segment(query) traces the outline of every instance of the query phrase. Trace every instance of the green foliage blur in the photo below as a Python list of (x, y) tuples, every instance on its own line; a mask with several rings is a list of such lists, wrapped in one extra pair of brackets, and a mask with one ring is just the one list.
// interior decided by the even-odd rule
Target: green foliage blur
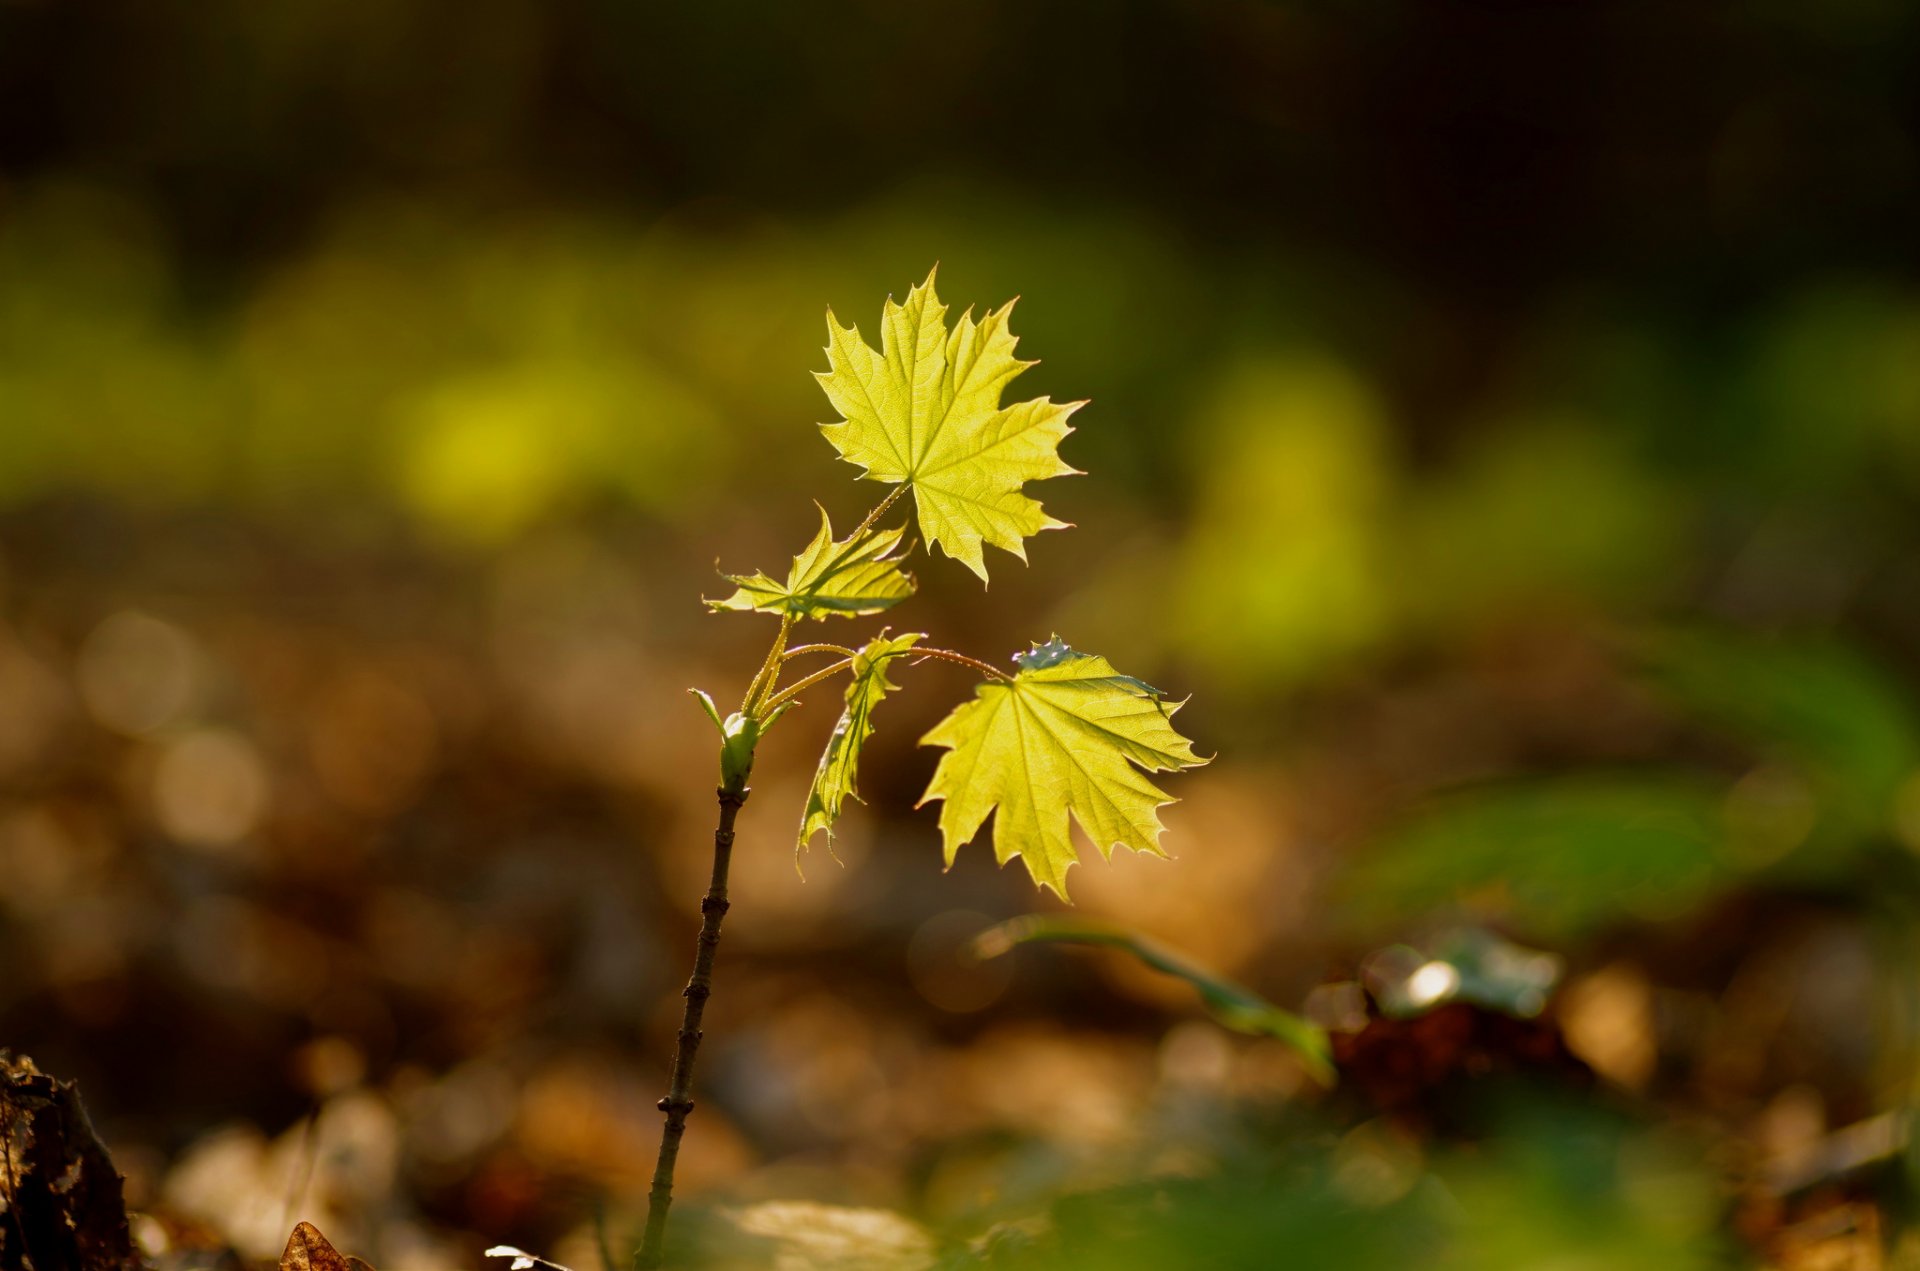
[(1365, 1107), (1360, 1081), (1323, 1095), (1276, 1039), (1232, 1033), (1126, 957), (1035, 947), (977, 966), (955, 954), (997, 921), (1058, 907), (978, 852), (943, 874), (934, 821), (909, 807), (935, 760), (911, 744), (968, 689), (954, 667), (898, 670), (836, 848), (800, 882), (789, 851), (837, 688), (768, 740), (754, 776), (685, 1187), (720, 1266), (773, 1256), (728, 1215), (772, 1199), (892, 1210), (947, 1265), (1367, 1267), (1814, 1267), (1850, 1240), (1913, 1266), (1906, 1142), (1920, 1014), (1920, 242), (1920, 9), (1892, 0), (1726, 7), (1212, 0), (1124, 5), (779, 6), (0, 0), (0, 1041), (81, 1082), (141, 1207), (193, 1217), (250, 1257), (275, 1254), (305, 1126), (354, 1167), (309, 1189), (380, 1267), (450, 1267), (503, 1240), (585, 1264), (639, 1204), (692, 926), (714, 739), (684, 688), (743, 689), (771, 620), (703, 610), (727, 574), (780, 573), (826, 512), (845, 527), (876, 503), (820, 438), (826, 308), (864, 330), (935, 263), (955, 312), (1015, 297), (1027, 391), (1090, 401), (1061, 453), (1088, 474), (1035, 489), (1072, 528), (993, 565), (991, 591), (943, 557), (916, 556), (912, 629), (994, 661), (1053, 632), (1168, 691), (1212, 766), (1173, 781), (1168, 862), (1084, 857), (1078, 908), (1340, 1033), (1377, 950), (1509, 939), (1566, 969), (1542, 1016), (1598, 1084), (1536, 1073)]

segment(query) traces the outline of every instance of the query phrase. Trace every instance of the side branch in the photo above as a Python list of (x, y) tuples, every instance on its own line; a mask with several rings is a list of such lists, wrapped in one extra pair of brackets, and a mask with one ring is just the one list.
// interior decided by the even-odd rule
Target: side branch
[(718, 791), (719, 813), (710, 886), (700, 905), (703, 917), (692, 975), (683, 992), (685, 1007), (667, 1095), (657, 1105), (666, 1115), (657, 1162), (648, 1199), (648, 1214), (643, 1243), (635, 1263), (642, 1270), (660, 1267), (663, 1255), (663, 1241), (679, 1147), (685, 1131), (686, 1118), (694, 1106), (691, 1096), (692, 1077), (697, 1051), (702, 1037), (701, 1024), (711, 989), (711, 976), (724, 918), (728, 909), (727, 884), (736, 818), (750, 792), (746, 789), (722, 788)]

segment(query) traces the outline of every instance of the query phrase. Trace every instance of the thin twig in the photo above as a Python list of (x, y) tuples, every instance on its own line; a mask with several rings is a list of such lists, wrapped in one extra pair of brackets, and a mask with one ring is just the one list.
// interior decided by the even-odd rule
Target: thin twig
[(668, 1093), (657, 1105), (666, 1115), (657, 1162), (649, 1195), (647, 1225), (635, 1266), (646, 1271), (661, 1266), (665, 1226), (671, 1201), (675, 1164), (687, 1117), (695, 1105), (691, 1097), (692, 1073), (702, 1033), (700, 1026), (711, 990), (711, 976), (724, 917), (728, 909), (727, 884), (737, 814), (749, 795), (749, 790), (722, 787), (718, 792), (719, 811), (710, 888), (701, 903), (703, 919), (698, 939), (693, 973), (683, 992), (685, 1003)]

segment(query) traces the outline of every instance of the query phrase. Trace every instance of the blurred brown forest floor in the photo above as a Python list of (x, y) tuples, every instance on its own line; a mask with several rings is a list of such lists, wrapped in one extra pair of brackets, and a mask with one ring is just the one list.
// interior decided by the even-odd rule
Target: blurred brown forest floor
[[(469, 565), (407, 551), (320, 554), (221, 518), (142, 518), (76, 502), (15, 514), (7, 523), (3, 871), (7, 1040), (85, 1090), (138, 1207), (202, 1225), (253, 1258), (276, 1254), (295, 1215), (381, 1266), (468, 1266), (479, 1245), (504, 1241), (594, 1266), (594, 1213), (622, 1240), (643, 1197), (704, 855), (712, 756), (684, 684), (728, 682), (686, 619), (654, 608), (665, 549), (634, 529), (573, 527)], [(1766, 873), (1815, 837), (1819, 780), (1703, 732), (1622, 649), (1552, 619), (1513, 626), (1486, 649), (1319, 695), (1291, 717), (1286, 758), (1223, 758), (1184, 781), (1166, 862), (1127, 858), (1075, 872), (1080, 907), (1148, 932), (1292, 1005), (1320, 981), (1353, 977), (1375, 942), (1437, 940), (1448, 924), (1497, 913), (1569, 959), (1555, 1011), (1572, 1048), (1664, 1135), (1643, 1146), (1698, 1195), (1632, 1238), (1708, 1239), (1732, 1212), (1769, 1248), (1796, 1209), (1751, 1213), (1758, 1181), (1814, 1161), (1831, 1130), (1875, 1117), (1899, 1043), (1899, 972), (1870, 893), (1898, 862)], [(801, 880), (788, 856), (815, 727), (766, 759), (746, 830), (683, 1187), (696, 1200), (816, 1199), (903, 1211), (944, 1231), (982, 1231), (1050, 1196), (1208, 1173), (1276, 1141), (1329, 1142), (1336, 1188), (1358, 1207), (1396, 1202), (1452, 1131), (1397, 1090), (1361, 1079), (1329, 1103), (1280, 1042), (1239, 1037), (1204, 1019), (1185, 989), (1116, 958), (1037, 948), (975, 966), (959, 950), (991, 920), (1041, 907), (1022, 878), (969, 856), (942, 878), (935, 837), (902, 794), (925, 764), (907, 698), (874, 755), (873, 811)], [(1407, 793), (1517, 760), (1569, 769), (1691, 765), (1729, 778), (1708, 806), (1732, 828), (1697, 858), (1611, 872), (1639, 820), (1686, 816), (1636, 793), (1625, 822), (1448, 830), (1456, 842), (1387, 844), (1395, 884), (1350, 883), (1352, 845), (1388, 828)], [(1841, 1169), (1818, 1204), (1824, 1250), (1857, 1237), (1859, 1192)], [(1495, 835), (1492, 865), (1467, 859), (1457, 835)], [(1439, 1121), (1478, 1118), (1446, 1097)], [(1527, 911), (1528, 888), (1563, 905)]]

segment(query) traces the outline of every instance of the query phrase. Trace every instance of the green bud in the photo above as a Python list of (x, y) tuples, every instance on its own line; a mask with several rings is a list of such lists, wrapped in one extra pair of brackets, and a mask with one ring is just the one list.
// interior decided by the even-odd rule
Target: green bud
[(739, 795), (746, 791), (759, 738), (790, 708), (791, 703), (784, 704), (765, 719), (760, 719), (738, 712), (728, 715), (723, 720), (709, 695), (693, 688), (692, 693), (699, 699), (703, 708), (720, 732), (722, 740), (720, 760), (722, 790)]
[(762, 731), (762, 722), (737, 712), (728, 716), (722, 725), (721, 772), (722, 788), (730, 793), (740, 794), (746, 790), (755, 757), (755, 749)]

